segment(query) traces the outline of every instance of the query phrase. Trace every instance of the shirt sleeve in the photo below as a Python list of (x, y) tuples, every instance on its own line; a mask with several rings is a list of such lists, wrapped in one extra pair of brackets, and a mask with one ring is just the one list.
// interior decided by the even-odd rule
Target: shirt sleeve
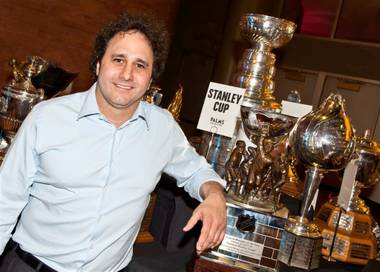
[(200, 201), (204, 200), (200, 195), (200, 189), (203, 184), (209, 181), (215, 181), (225, 187), (226, 183), (212, 168), (208, 163), (204, 157), (198, 154), (193, 146), (191, 146), (183, 132), (177, 123), (173, 121), (174, 122), (172, 130), (170, 134), (170, 139), (169, 143), (172, 149), (172, 155), (171, 159), (164, 169), (164, 172), (175, 178), (179, 187), (183, 187), (192, 197)]
[(37, 158), (35, 150), (36, 130), (32, 120), (31, 114), (29, 114), (18, 131), (12, 143), (9, 148), (0, 168), (0, 253), (1, 255), (11, 235), (11, 233), (17, 221), (18, 216), (27, 203), (29, 198), (29, 194), (30, 188), (33, 182), (33, 178), (37, 168), (36, 164)]

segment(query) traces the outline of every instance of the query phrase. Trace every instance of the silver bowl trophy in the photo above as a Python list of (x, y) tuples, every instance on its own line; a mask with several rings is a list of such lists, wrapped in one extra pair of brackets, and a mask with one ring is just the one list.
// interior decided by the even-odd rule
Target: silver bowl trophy
[(350, 160), (355, 148), (355, 139), (354, 132), (349, 119), (345, 113), (343, 100), (341, 96), (336, 94), (331, 94), (317, 109), (311, 112), (300, 119), (290, 133), (289, 138), (289, 143), (291, 151), (298, 160), (307, 168), (306, 173), (304, 195), (301, 205), (300, 215), (296, 217), (289, 217), (286, 223), (282, 238), (278, 259), (281, 262), (292, 267), (308, 270), (318, 268), (320, 259), (322, 243), (322, 237), (318, 227), (307, 219), (307, 215), (311, 204), (324, 173), (328, 171), (338, 171), (345, 167)]
[[(338, 204), (337, 198), (334, 198), (322, 205), (316, 217), (315, 222), (321, 231), (323, 238), (322, 254), (330, 258), (341, 261), (361, 265), (365, 265), (371, 259), (376, 259), (378, 252), (378, 246), (380, 246), (380, 241), (376, 241), (373, 226), (377, 225), (370, 212), (369, 208), (359, 196), (360, 192), (362, 188), (370, 188), (380, 181), (380, 148), (377, 142), (371, 138), (370, 130), (366, 130), (363, 138), (358, 136), (355, 151), (356, 156), (353, 161), (357, 166), (357, 170), (354, 185), (345, 211), (342, 212), (342, 208)], [(332, 244), (334, 248), (331, 250)]]
[(15, 59), (10, 60), (10, 64), (12, 71), (13, 78), (5, 86), (2, 90), (0, 100), (0, 127), (2, 131), (0, 150), (0, 163), (2, 162), (9, 146), (22, 122), (35, 104), (41, 101), (44, 97), (44, 90), (35, 88), (31, 81), (32, 77), (36, 75), (46, 68), (48, 64), (44, 59), (36, 56), (29, 56), (26, 61), (18, 63)]
[[(276, 102), (273, 94), (274, 88), (275, 56), (271, 50), (282, 46), (289, 42), (292, 37), (296, 27), (294, 23), (286, 20), (259, 14), (247, 14), (242, 16), (240, 23), (241, 33), (251, 44), (252, 48), (246, 49), (238, 65), (237, 71), (232, 80), (232, 84), (246, 89), (241, 109), (242, 127), (239, 134), (245, 135), (236, 141), (236, 145), (233, 149), (224, 167), (224, 176), (227, 182), (227, 228), (224, 240), (218, 248), (205, 253), (201, 257), (232, 266), (247, 269), (258, 269), (268, 271), (276, 271), (278, 266), (277, 257), (282, 231), (284, 227), (287, 211), (279, 201), (281, 187), (285, 182), (288, 168), (287, 164), (286, 141), (288, 133), (295, 124), (297, 119), (280, 113), (280, 104)], [(279, 213), (283, 213), (284, 217), (279, 217)]]

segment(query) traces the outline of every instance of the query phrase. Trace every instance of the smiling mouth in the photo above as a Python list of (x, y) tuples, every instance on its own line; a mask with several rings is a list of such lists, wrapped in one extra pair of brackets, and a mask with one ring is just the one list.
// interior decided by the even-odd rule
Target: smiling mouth
[(130, 91), (128, 90), (132, 90), (134, 87), (130, 85), (120, 84), (114, 83), (114, 87), (115, 86), (120, 89)]

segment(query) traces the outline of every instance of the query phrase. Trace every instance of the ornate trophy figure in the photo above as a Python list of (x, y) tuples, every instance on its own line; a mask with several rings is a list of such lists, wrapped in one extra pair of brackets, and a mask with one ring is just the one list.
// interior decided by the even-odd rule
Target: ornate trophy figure
[[(367, 264), (368, 260), (376, 258), (377, 252), (377, 243), (374, 235), (372, 226), (377, 225), (370, 213), (370, 209), (359, 196), (360, 192), (362, 188), (368, 188), (380, 181), (380, 148), (375, 140), (371, 139), (370, 131), (366, 130), (364, 137), (358, 137), (355, 150), (356, 157), (354, 160), (358, 167), (353, 190), (349, 200), (348, 209), (342, 212), (337, 203), (337, 199), (335, 198), (324, 204), (322, 206), (318, 213), (315, 221), (322, 233), (323, 239), (322, 254), (337, 260), (361, 265)], [(334, 239), (333, 251), (331, 248)]]
[(321, 105), (317, 110), (313, 111), (300, 119), (290, 133), (289, 140), (290, 147), (295, 156), (307, 168), (305, 182), (304, 197), (302, 201), (300, 215), (296, 217), (290, 217), (286, 224), (281, 243), (278, 260), (290, 266), (305, 269), (314, 269), (318, 267), (321, 253), (322, 237), (316, 225), (308, 221), (307, 216), (310, 206), (324, 173), (328, 171), (338, 171), (345, 167), (350, 160), (355, 147), (355, 136), (349, 120), (345, 113), (343, 100), (341, 95), (331, 94)]
[[(225, 179), (227, 182), (227, 191), (234, 192), (235, 194), (236, 190), (240, 190), (242, 183), (242, 175), (245, 173), (241, 171), (240, 164), (241, 160), (242, 162), (243, 157), (246, 157), (245, 161), (247, 160), (248, 156), (248, 155), (245, 149), (246, 145), (244, 141), (239, 140), (236, 144), (236, 148), (233, 151), (225, 166)], [(239, 192), (237, 193), (240, 194)]]

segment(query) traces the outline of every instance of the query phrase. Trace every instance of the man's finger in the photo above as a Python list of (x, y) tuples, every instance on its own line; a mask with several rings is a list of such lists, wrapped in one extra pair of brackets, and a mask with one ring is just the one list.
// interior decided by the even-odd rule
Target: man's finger
[(184, 226), (183, 231), (188, 231), (194, 227), (200, 219), (198, 214), (197, 213), (193, 213), (193, 214), (189, 220), (188, 221), (186, 225)]
[(202, 251), (205, 249), (209, 242), (208, 240), (209, 238), (211, 228), (211, 224), (209, 220), (204, 220), (203, 223), (199, 239), (198, 240), (196, 248), (197, 248), (197, 251)]

